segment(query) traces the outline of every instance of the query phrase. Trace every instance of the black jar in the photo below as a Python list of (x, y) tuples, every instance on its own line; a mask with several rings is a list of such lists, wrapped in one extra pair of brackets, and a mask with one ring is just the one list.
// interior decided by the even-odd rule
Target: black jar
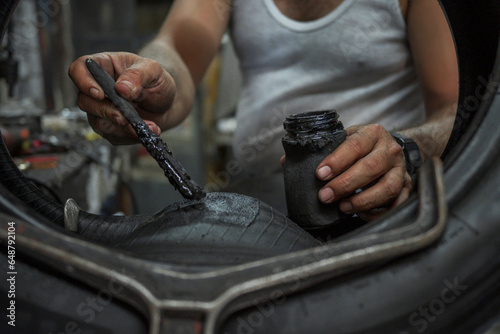
[(337, 148), (346, 138), (346, 132), (338, 118), (336, 110), (325, 110), (300, 113), (287, 117), (284, 123), (286, 134), (282, 140), (286, 156), (284, 167), (284, 177), (288, 214), (291, 220), (304, 228), (319, 228), (335, 223), (341, 216), (337, 203), (325, 204), (319, 201), (318, 192), (328, 182), (319, 180), (316, 176), (316, 170), (320, 162)]

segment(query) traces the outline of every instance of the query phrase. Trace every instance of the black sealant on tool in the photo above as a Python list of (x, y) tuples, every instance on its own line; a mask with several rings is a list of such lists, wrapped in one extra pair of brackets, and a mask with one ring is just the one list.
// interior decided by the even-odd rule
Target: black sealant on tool
[(130, 102), (118, 94), (115, 89), (115, 81), (98, 63), (91, 59), (86, 59), (86, 66), (96, 81), (101, 87), (108, 98), (118, 109), (129, 122), (137, 134), (142, 144), (156, 161), (163, 170), (170, 183), (187, 199), (199, 199), (205, 197), (206, 193), (199, 185), (194, 182), (180, 163), (175, 158), (165, 142), (151, 130), (138, 114)]

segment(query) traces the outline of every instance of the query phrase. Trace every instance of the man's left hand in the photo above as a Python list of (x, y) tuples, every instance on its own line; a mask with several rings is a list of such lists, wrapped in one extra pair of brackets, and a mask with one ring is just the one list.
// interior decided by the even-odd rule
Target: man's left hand
[[(321, 180), (330, 181), (319, 191), (318, 196), (321, 202), (328, 203), (339, 201), (339, 209), (346, 214), (358, 214), (362, 219), (369, 220), (374, 219), (387, 210), (398, 205), (409, 197), (411, 186), (411, 178), (406, 170), (405, 158), (402, 147), (395, 141), (391, 134), (378, 124), (347, 127), (347, 138), (338, 148), (321, 162), (316, 171), (317, 177)], [(354, 193), (359, 189), (364, 191)]]

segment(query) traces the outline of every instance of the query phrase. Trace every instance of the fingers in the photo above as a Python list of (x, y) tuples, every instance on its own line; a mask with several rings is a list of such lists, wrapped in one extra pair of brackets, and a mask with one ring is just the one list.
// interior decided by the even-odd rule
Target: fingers
[(107, 120), (117, 125), (124, 126), (128, 125), (128, 122), (125, 118), (109, 100), (105, 100), (99, 101), (93, 98), (83, 94), (79, 92), (78, 97), (78, 105), (80, 109), (84, 111), (93, 116)]
[[(130, 124), (123, 126), (118, 125), (108, 120), (103, 118), (97, 117), (91, 114), (87, 114), (89, 124), (93, 129), (94, 131), (114, 145), (134, 144), (139, 142), (139, 138)], [(161, 132), (160, 128), (154, 123), (150, 121), (144, 121), (148, 126), (155, 134), (159, 136)]]
[(104, 68), (109, 75), (114, 76), (115, 73), (113, 64), (108, 54), (101, 53), (99, 54), (82, 56), (72, 63), (68, 70), (68, 74), (80, 92), (81, 93), (100, 101), (104, 99), (105, 97), (104, 93), (101, 88), (93, 78), (86, 66), (85, 60), (89, 58), (94, 60)]
[(402, 190), (401, 193), (396, 200), (392, 202), (392, 204), (387, 207), (383, 208), (379, 208), (368, 211), (363, 212), (359, 212), (357, 213), (360, 218), (366, 221), (370, 221), (376, 219), (380, 217), (389, 211), (393, 208), (404, 202), (405, 200), (409, 198), (411, 190), (410, 187), (405, 186)]
[(175, 97), (176, 91), (176, 86), (174, 80), (162, 66), (157, 62), (147, 58), (142, 58), (138, 57), (135, 62), (121, 72), (117, 79), (115, 88), (120, 95), (129, 100), (138, 103), (142, 108), (152, 112), (163, 112), (169, 109)]
[(398, 153), (402, 148), (398, 145), (399, 148), (393, 149), (389, 149), (382, 147), (377, 147), (366, 156), (360, 159), (345, 171), (328, 182), (319, 193), (320, 200), (324, 203), (331, 203), (339, 200), (368, 185), (395, 167), (400, 171), (399, 176), (401, 177), (405, 171), (404, 166), (398, 159)]
[(125, 118), (110, 101), (106, 99), (102, 89), (93, 78), (86, 66), (85, 61), (89, 58), (94, 60), (102, 66), (106, 72), (112, 76), (117, 82), (115, 88), (121, 96), (131, 101), (141, 117), (151, 121), (145, 121), (157, 135), (161, 134), (161, 130), (157, 124), (164, 124), (167, 117), (166, 111), (170, 108), (175, 97), (176, 88), (174, 80), (160, 64), (150, 59), (140, 57), (134, 54), (123, 52), (116, 53), (102, 53), (80, 57), (70, 66), (68, 73), (79, 90), (78, 99), (78, 105), (83, 111), (87, 112), (89, 121), (93, 129), (114, 144), (136, 143), (138, 139), (135, 133)]
[(377, 182), (372, 186), (339, 202), (339, 207), (341, 211), (347, 214), (351, 214), (363, 212), (367, 212), (375, 208), (386, 207), (391, 208), (399, 204), (408, 198), (411, 185), (411, 179), (404, 169), (401, 167), (395, 167), (387, 173)]
[(170, 74), (157, 62), (147, 58), (143, 58), (131, 53), (121, 52), (117, 53), (100, 53), (92, 55), (83, 56), (77, 59), (70, 67), (68, 73), (78, 89), (82, 94), (93, 98), (101, 102), (105, 97), (104, 93), (101, 88), (95, 81), (86, 66), (85, 60), (89, 58), (93, 59), (101, 65), (107, 73), (111, 75), (117, 82), (115, 87), (118, 93), (125, 98), (133, 102), (137, 102), (139, 106), (143, 109), (153, 113), (163, 113), (171, 107), (176, 94), (176, 86), (174, 81)]
[[(406, 194), (406, 189), (410, 187), (409, 177), (406, 171), (404, 155), (401, 147), (384, 128), (376, 124), (364, 126), (357, 126), (346, 129), (348, 136), (345, 142), (319, 164), (316, 174), (319, 179), (329, 181), (317, 194), (320, 201), (327, 204), (339, 201), (339, 209), (347, 214), (367, 212), (376, 208), (387, 206)], [(366, 189), (354, 195), (358, 189)]]
[(377, 125), (373, 125), (373, 127), (365, 127), (363, 131), (352, 131), (355, 129), (348, 128), (348, 136), (344, 142), (331, 154), (320, 163), (317, 170), (317, 175), (320, 180), (328, 180), (338, 175), (352, 165), (358, 160), (362, 158), (372, 151), (378, 141), (379, 133), (381, 126)]
[(88, 121), (90, 125), (96, 133), (107, 140), (114, 145), (127, 144), (131, 144), (136, 143), (139, 141), (137, 136), (134, 132), (130, 125), (123, 127), (116, 124), (106, 119), (94, 116), (93, 114), (87, 114)]
[(282, 168), (284, 166), (285, 160), (285, 155), (283, 155), (280, 160)]
[(341, 145), (318, 166), (317, 173), (318, 178), (326, 181), (330, 180), (318, 194), (320, 200), (325, 203), (331, 203), (339, 200), (351, 194), (355, 191), (368, 185), (395, 167), (403, 167), (399, 169), (404, 170), (404, 157), (401, 146), (396, 143), (392, 137), (384, 130), (380, 131), (381, 126), (366, 126), (348, 136), (345, 142)]

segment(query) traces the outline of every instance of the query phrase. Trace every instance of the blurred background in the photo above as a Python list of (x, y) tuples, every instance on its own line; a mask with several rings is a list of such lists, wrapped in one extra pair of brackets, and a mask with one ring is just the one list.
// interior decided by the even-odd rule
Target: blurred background
[[(154, 212), (182, 198), (172, 187), (157, 164), (140, 145), (113, 147), (103, 140), (88, 126), (85, 114), (76, 105), (77, 92), (67, 73), (70, 64), (79, 56), (104, 51), (119, 51), (138, 52), (142, 46), (154, 37), (169, 10), (172, 1), (164, 0), (24, 0), (19, 3), (8, 31), (0, 47), (0, 126), (5, 141), (18, 166), (24, 174), (50, 196), (62, 202), (72, 196), (83, 209), (96, 213), (113, 214), (128, 214)], [(161, 135), (195, 181), (211, 190), (218, 190), (228, 182), (223, 172), (225, 164), (231, 157), (231, 142), (236, 123), (233, 118), (241, 80), (236, 59), (229, 38), (225, 37), (218, 55), (211, 65), (199, 90), (190, 116), (182, 125)]]

